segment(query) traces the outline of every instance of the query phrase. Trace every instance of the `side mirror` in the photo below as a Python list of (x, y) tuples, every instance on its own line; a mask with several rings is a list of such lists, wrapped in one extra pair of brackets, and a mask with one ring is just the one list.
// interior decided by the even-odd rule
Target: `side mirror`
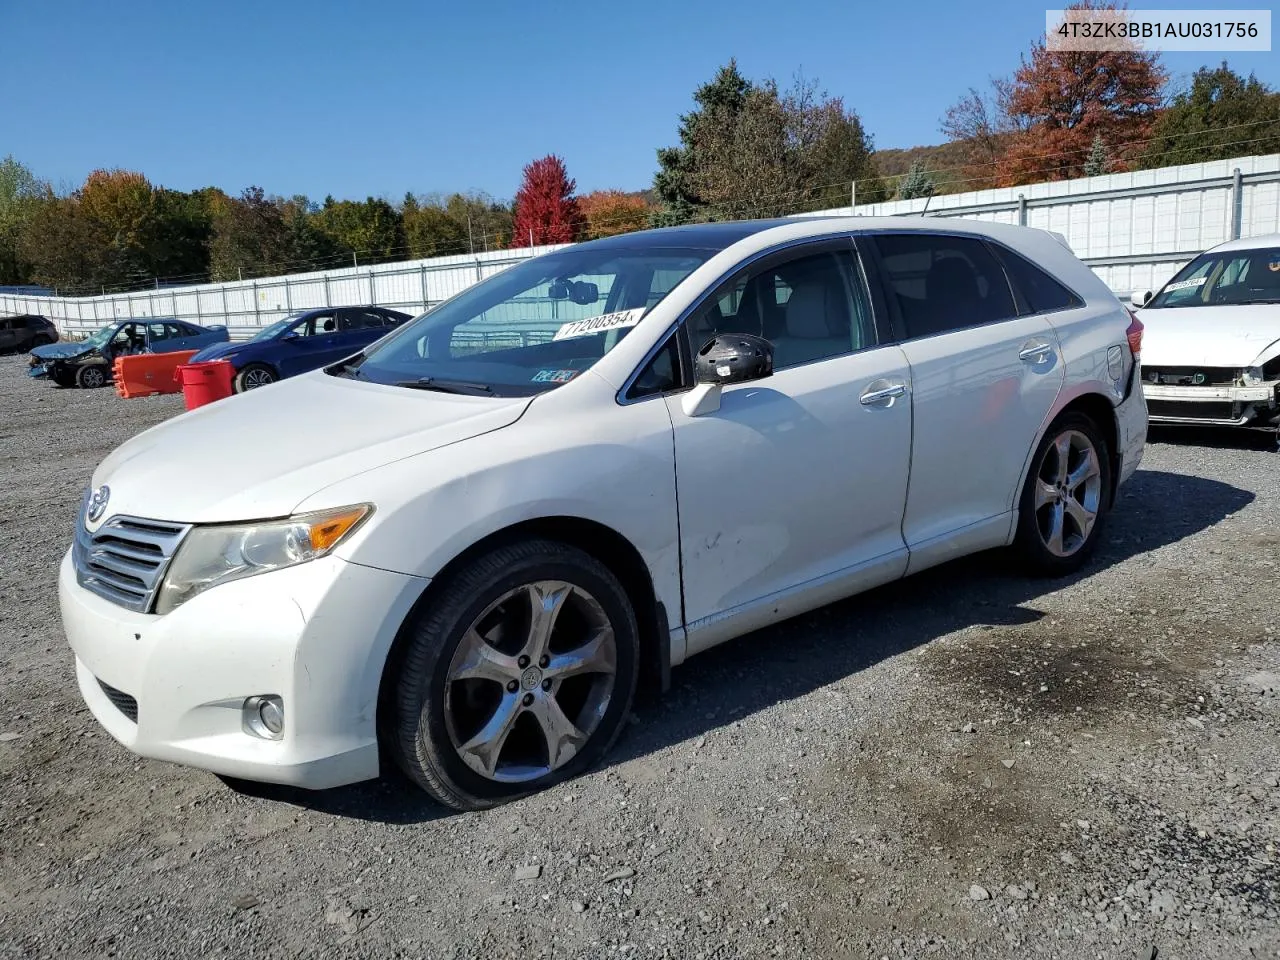
[(1134, 307), (1141, 308), (1146, 306), (1152, 299), (1154, 295), (1152, 290), (1147, 290), (1143, 291), (1134, 291), (1131, 297), (1131, 302)]
[(773, 372), (773, 348), (770, 342), (764, 338), (745, 334), (724, 334), (711, 338), (698, 352), (695, 358), (696, 383), (723, 385), (753, 381), (771, 376)]
[(694, 417), (709, 414), (719, 409), (723, 385), (754, 381), (773, 376), (773, 348), (771, 343), (763, 338), (745, 334), (723, 334), (712, 338), (698, 352), (695, 358), (696, 387), (684, 395), (682, 408), (687, 416)]

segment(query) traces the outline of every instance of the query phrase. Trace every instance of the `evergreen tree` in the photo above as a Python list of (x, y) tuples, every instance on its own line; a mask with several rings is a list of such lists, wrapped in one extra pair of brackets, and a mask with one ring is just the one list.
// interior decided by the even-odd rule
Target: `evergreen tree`
[(936, 184), (926, 165), (921, 160), (914, 160), (907, 172), (898, 183), (898, 199), (907, 200), (933, 196), (936, 191)]
[(1083, 175), (1087, 177), (1102, 175), (1108, 172), (1110, 165), (1110, 156), (1105, 143), (1100, 134), (1095, 134), (1089, 153), (1083, 166)]

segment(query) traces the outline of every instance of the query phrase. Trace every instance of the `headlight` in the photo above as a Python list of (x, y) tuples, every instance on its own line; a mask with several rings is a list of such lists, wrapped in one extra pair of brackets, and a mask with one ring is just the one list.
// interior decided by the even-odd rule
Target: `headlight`
[(196, 526), (185, 537), (166, 574), (158, 597), (155, 613), (163, 615), (200, 593), (219, 584), (295, 565), (326, 555), (374, 511), (370, 503), (347, 507), (300, 515), (286, 519), (245, 524)]
[(1264, 375), (1261, 367), (1250, 367), (1244, 369), (1241, 374), (1241, 378), (1243, 385), (1253, 385), (1264, 381)]

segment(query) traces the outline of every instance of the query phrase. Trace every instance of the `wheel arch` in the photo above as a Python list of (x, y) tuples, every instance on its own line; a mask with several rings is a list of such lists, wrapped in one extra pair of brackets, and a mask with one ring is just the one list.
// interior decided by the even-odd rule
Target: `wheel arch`
[(277, 364), (267, 359), (251, 356), (247, 358), (242, 358), (237, 355), (230, 357), (224, 358), (233, 365), (233, 376), (238, 378), (244, 370), (252, 366), (260, 366), (269, 370), (278, 381), (284, 378)]
[(1108, 456), (1112, 482), (1107, 493), (1107, 509), (1114, 504), (1122, 464), (1119, 446), (1119, 430), (1114, 403), (1103, 393), (1088, 390), (1074, 397), (1054, 412), (1046, 421), (1030, 450), (1013, 500), (1015, 512), (1028, 475), (1034, 464), (1035, 453), (1052, 427), (1060, 418), (1069, 413), (1082, 413), (1098, 426), (1108, 447)]
[(652, 578), (640, 552), (626, 537), (604, 523), (575, 516), (547, 516), (518, 522), (486, 535), (458, 553), (433, 577), (404, 617), (383, 663), (379, 684), (377, 709), (379, 741), (383, 740), (383, 720), (389, 716), (388, 701), (407, 641), (409, 624), (434, 600), (459, 570), (478, 557), (510, 543), (533, 539), (551, 540), (581, 549), (605, 565), (619, 580), (631, 602), (639, 631), (642, 686), (665, 685), (669, 666), (669, 646), (668, 625), (661, 617)]

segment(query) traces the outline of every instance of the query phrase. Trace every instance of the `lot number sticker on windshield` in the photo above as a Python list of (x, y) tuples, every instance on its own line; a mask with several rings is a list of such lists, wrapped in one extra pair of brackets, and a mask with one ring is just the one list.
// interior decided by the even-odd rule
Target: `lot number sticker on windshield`
[(553, 336), (554, 341), (593, 335), (601, 332), (635, 326), (644, 312), (644, 307), (604, 314), (580, 320), (571, 321), (561, 326)]
[(1172, 283), (1167, 286), (1166, 291), (1173, 291), (1187, 288), (1203, 286), (1207, 281), (1207, 277), (1201, 277)]

